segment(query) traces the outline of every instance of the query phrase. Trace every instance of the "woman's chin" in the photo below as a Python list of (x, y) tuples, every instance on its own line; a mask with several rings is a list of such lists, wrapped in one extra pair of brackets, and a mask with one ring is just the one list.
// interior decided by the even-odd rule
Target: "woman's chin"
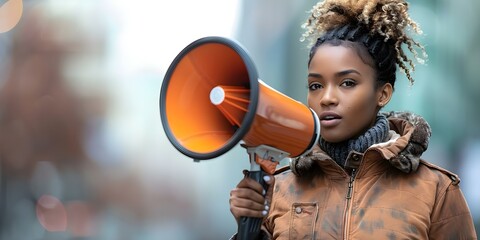
[(327, 134), (325, 134), (321, 133), (321, 137), (326, 141), (330, 143), (339, 143), (344, 141), (347, 140), (347, 139), (337, 134), (331, 134), (333, 135)]

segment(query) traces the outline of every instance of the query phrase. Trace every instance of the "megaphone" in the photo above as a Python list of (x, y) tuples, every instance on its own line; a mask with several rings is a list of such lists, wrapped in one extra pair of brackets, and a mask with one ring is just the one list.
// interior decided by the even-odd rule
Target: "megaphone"
[[(287, 157), (297, 157), (308, 153), (317, 142), (320, 134), (320, 128), (318, 116), (312, 109), (272, 88), (258, 78), (256, 67), (246, 51), (239, 43), (225, 37), (205, 37), (192, 42), (176, 56), (166, 73), (161, 87), (160, 98), (160, 110), (163, 127), (168, 139), (177, 150), (196, 161), (206, 160), (218, 157), (239, 144), (247, 149), (251, 162), (250, 176), (266, 187), (262, 177), (266, 172), (272, 174), (279, 161)], [(250, 239), (260, 231), (261, 219), (242, 218), (239, 228), (237, 239)]]

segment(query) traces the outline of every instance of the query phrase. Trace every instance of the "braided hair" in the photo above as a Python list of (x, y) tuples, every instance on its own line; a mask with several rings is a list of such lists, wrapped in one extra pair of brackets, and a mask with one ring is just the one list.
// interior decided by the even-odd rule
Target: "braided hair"
[[(309, 64), (318, 47), (323, 44), (327, 43), (335, 46), (344, 45), (355, 48), (364, 62), (370, 65), (377, 71), (377, 86), (381, 86), (386, 83), (390, 83), (394, 87), (396, 76), (397, 65), (402, 69), (411, 84), (415, 81), (410, 74), (415, 68), (413, 61), (407, 56), (402, 47), (404, 43), (419, 63), (423, 63), (427, 57), (424, 47), (407, 35), (407, 30), (412, 29), (418, 34), (423, 34), (418, 26), (408, 15), (408, 4), (403, 0), (325, 0), (318, 3), (311, 9), (309, 17), (302, 28), (306, 29), (300, 40), (304, 41), (309, 39), (311, 46), (308, 65)], [(423, 58), (420, 58), (417, 49), (420, 49)]]

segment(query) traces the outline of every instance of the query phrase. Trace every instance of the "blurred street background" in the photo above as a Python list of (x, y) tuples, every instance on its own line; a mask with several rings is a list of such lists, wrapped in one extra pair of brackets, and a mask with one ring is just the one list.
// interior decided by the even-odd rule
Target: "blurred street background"
[[(164, 75), (175, 56), (190, 42), (205, 36), (222, 36), (236, 40), (246, 48), (255, 62), (261, 79), (269, 85), (295, 99), (305, 102), (307, 90), (306, 80), (308, 48), (299, 39), (303, 32), (300, 28), (307, 16), (307, 12), (316, 1), (268, 0), (203, 0), (152, 1), (144, 0), (0, 0), (0, 7), (15, 1), (23, 3), (21, 19), (11, 30), (0, 32), (0, 240), (84, 239), (119, 240), (126, 239), (153, 240), (228, 239), (238, 228), (229, 210), (229, 193), (243, 176), (242, 170), (249, 168), (248, 155), (239, 146), (218, 158), (197, 163), (176, 151), (164, 134), (159, 113), (159, 94)], [(430, 58), (425, 65), (418, 65), (414, 76), (416, 83), (411, 87), (404, 75), (399, 73), (394, 98), (385, 110), (411, 111), (421, 115), (430, 123), (433, 133), (428, 151), (422, 156), (427, 160), (459, 174), (463, 191), (467, 199), (479, 233), (480, 219), (480, 192), (477, 185), (480, 172), (480, 68), (480, 0), (425, 0), (411, 2), (410, 11), (412, 18), (419, 23), (425, 35), (417, 39), (425, 45)], [(4, 22), (5, 11), (0, 11), (0, 27)]]

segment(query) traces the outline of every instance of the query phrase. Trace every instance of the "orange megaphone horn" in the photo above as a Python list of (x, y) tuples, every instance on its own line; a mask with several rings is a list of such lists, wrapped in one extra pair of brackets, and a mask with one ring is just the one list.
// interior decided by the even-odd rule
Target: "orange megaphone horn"
[(220, 37), (206, 37), (197, 40), (185, 47), (172, 62), (164, 78), (161, 89), (160, 98), (160, 110), (163, 127), (168, 138), (175, 148), (185, 155), (197, 160), (203, 160), (215, 158), (227, 152), (242, 140), (246, 146), (252, 147), (264, 145), (278, 149), (288, 153), (290, 157), (297, 157), (310, 151), (318, 139), (320, 126), (317, 115), (309, 108), (303, 104), (277, 91), (258, 79), (257, 71), (253, 62), (244, 48), (232, 40)]
[[(303, 104), (275, 90), (259, 79), (255, 65), (244, 48), (234, 41), (220, 37), (206, 37), (194, 41), (182, 50), (173, 61), (165, 75), (160, 94), (160, 110), (163, 127), (169, 140), (177, 150), (197, 161), (215, 158), (225, 153), (242, 141), (250, 157), (251, 167), (250, 176), (266, 187), (263, 181), (264, 171), (273, 174), (279, 161), (287, 157), (297, 157), (309, 152), (317, 142), (320, 134), (319, 120), (315, 112)], [(252, 239), (259, 231), (262, 219), (250, 218), (241, 218), (237, 239)]]

